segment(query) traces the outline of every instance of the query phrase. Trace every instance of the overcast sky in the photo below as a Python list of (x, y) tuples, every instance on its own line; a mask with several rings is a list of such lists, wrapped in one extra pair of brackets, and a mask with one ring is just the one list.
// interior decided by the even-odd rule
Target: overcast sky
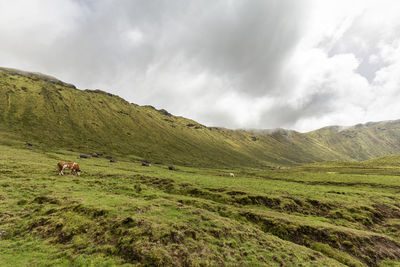
[(221, 126), (231, 128), (274, 128), (279, 127), (307, 131), (329, 125), (349, 125), (371, 121), (400, 119), (400, 1), (334, 0), (250, 0), (200, 0), (196, 1), (180, 0), (169, 1), (97, 0), (0, 0), (0, 66), (45, 73), (74, 84), (79, 88), (99, 89), (119, 95), (130, 102), (163, 108), (174, 114), (187, 117), (209, 126)]

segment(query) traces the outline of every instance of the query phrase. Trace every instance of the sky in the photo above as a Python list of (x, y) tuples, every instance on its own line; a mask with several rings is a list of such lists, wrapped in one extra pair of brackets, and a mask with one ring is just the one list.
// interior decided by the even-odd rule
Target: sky
[(0, 0), (0, 66), (48, 74), (75, 85), (79, 88), (100, 89), (120, 96), (130, 102), (168, 110), (172, 114), (190, 118), (208, 126), (261, 129), (284, 128), (305, 132), (330, 125), (351, 125), (373, 121), (400, 119), (400, 0), (351, 0), (251, 0), (173, 0), (139, 0)]

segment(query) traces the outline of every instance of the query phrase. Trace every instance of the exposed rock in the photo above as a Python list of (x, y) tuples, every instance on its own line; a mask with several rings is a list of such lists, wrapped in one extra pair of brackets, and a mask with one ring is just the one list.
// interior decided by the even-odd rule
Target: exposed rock
[(163, 115), (167, 116), (171, 116), (173, 115), (164, 109), (160, 109), (159, 112)]
[(259, 138), (255, 136), (253, 136), (251, 137), (252, 141), (257, 141)]

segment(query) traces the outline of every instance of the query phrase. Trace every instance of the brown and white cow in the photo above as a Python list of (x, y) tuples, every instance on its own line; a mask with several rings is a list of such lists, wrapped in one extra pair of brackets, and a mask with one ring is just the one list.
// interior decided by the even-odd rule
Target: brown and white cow
[(72, 174), (77, 174), (79, 176), (81, 173), (82, 172), (79, 167), (78, 163), (74, 162), (59, 162), (58, 165), (59, 175), (64, 175), (63, 170), (66, 169), (70, 169)]

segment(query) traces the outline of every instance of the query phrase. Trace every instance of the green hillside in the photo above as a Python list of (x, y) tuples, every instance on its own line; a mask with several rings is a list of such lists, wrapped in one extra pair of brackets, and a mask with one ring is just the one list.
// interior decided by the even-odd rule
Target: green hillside
[(325, 146), (330, 147), (340, 154), (345, 155), (354, 160), (365, 160), (390, 154), (400, 153), (400, 120), (395, 121), (373, 122), (363, 124), (359, 124), (355, 126), (345, 128), (336, 126), (323, 128), (319, 130), (307, 133), (307, 135), (318, 140)]
[(186, 118), (174, 116), (163, 110), (158, 110), (150, 106), (139, 106), (128, 102), (117, 96), (98, 90), (78, 90), (73, 85), (62, 82), (50, 76), (11, 69), (0, 68), (0, 134), (10, 136), (17, 141), (27, 141), (44, 150), (55, 148), (73, 149), (85, 153), (93, 152), (115, 156), (121, 155), (161, 162), (199, 166), (251, 166), (255, 167), (280, 165), (287, 166), (329, 160), (362, 160), (394, 153), (400, 153), (400, 122), (386, 122), (356, 126), (340, 132), (338, 127), (330, 127), (304, 134), (299, 132), (286, 130), (264, 131), (229, 130), (224, 128), (208, 127)]
[[(400, 156), (388, 154), (400, 153), (399, 121), (372, 123), (345, 128), (333, 126), (306, 133), (284, 130), (231, 130), (205, 126), (188, 119), (171, 115), (167, 111), (129, 103), (119, 97), (97, 90), (78, 90), (74, 86), (45, 75), (0, 68), (0, 266), (398, 266), (400, 262), (400, 199), (399, 194)], [(80, 177), (69, 174), (60, 177), (55, 167), (58, 161), (78, 161), (83, 173)], [(80, 154), (102, 153), (99, 158), (78, 158)], [(151, 167), (141, 166), (143, 158), (153, 161)], [(117, 163), (110, 162), (107, 155), (117, 158)], [(174, 164), (176, 171), (169, 170), (169, 164)]]

